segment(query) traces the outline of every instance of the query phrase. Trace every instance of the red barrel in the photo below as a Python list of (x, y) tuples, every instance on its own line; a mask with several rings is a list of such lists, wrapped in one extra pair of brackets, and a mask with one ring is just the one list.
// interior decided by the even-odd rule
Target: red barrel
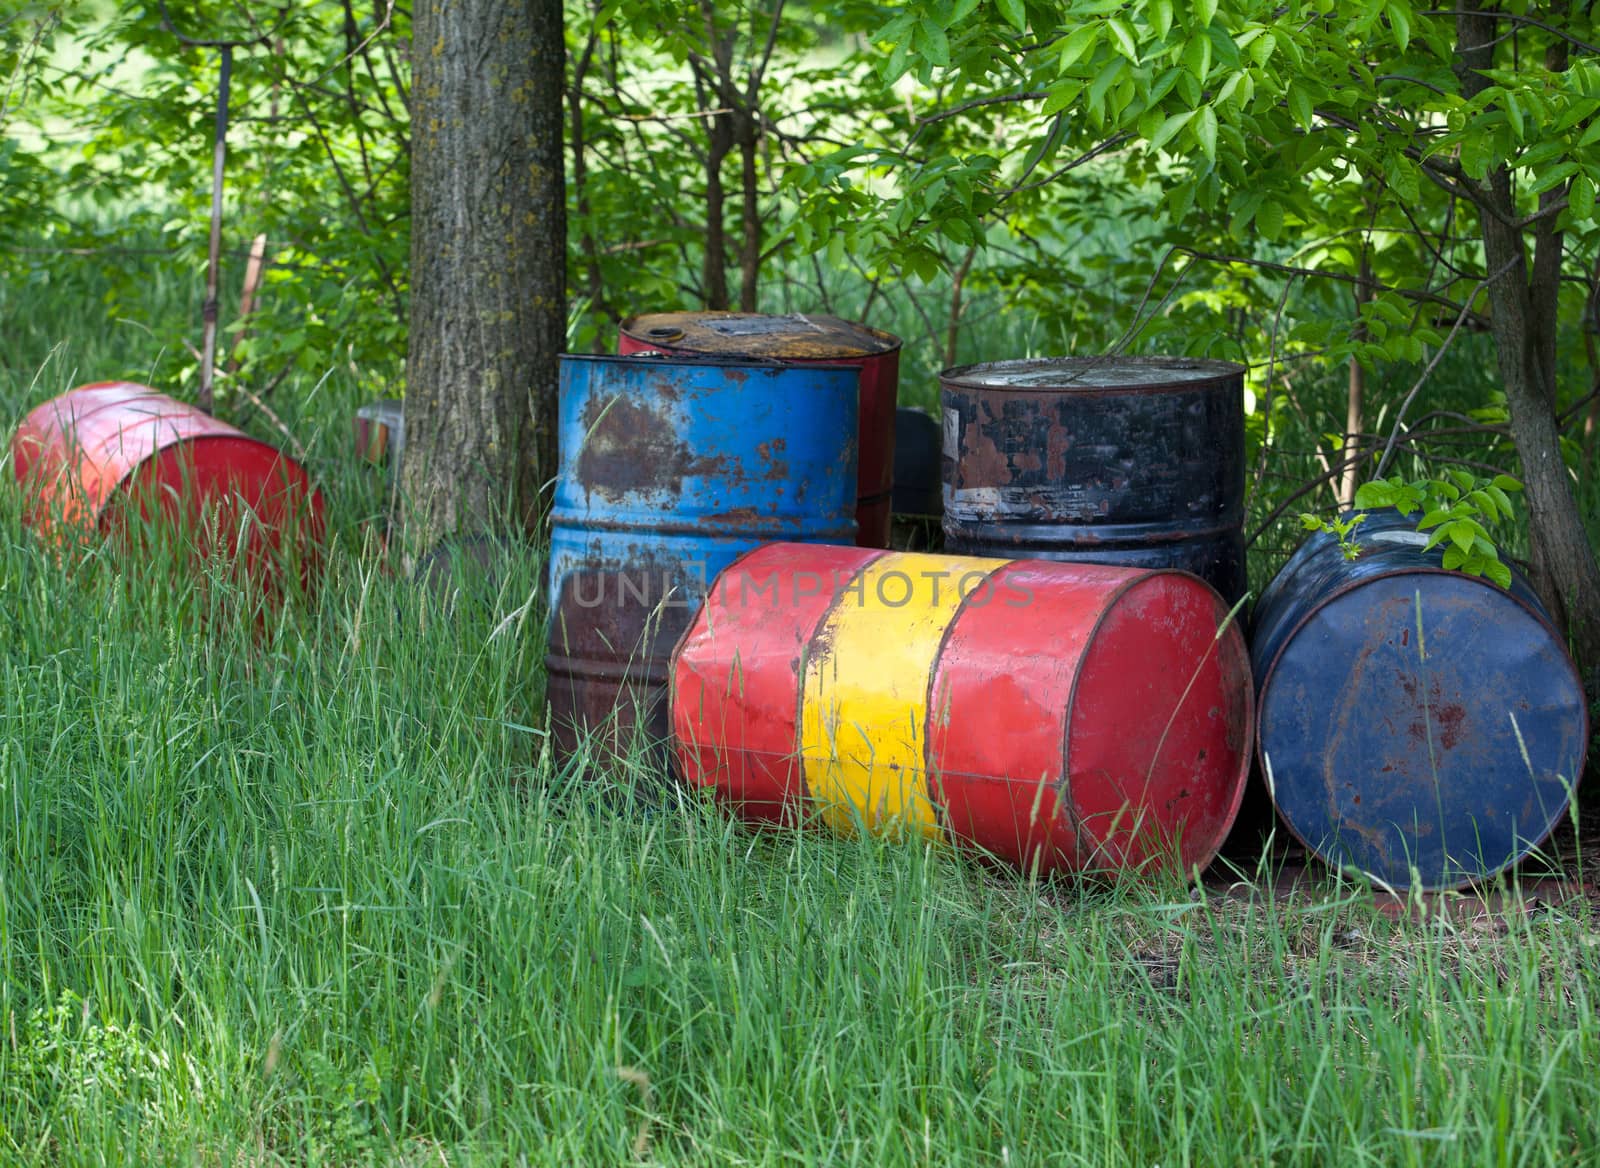
[(778, 315), (708, 311), (648, 314), (624, 320), (619, 339), (619, 352), (624, 355), (648, 349), (750, 360), (856, 366), (860, 371), (859, 451), (859, 489), (856, 514), (858, 547), (887, 548), (890, 537), (899, 354), (902, 341), (891, 334), (832, 316)]
[(669, 694), (678, 772), (689, 782), (713, 789), (747, 819), (791, 820), (809, 806), (835, 829), (911, 834), (971, 846), (1024, 869), (1092, 871), (1165, 870), (1190, 874), (1210, 862), (1234, 821), (1249, 768), (1254, 709), (1244, 638), (1213, 589), (1187, 573), (1080, 564), (928, 555), (779, 543), (751, 552), (724, 571), (673, 656)]
[(308, 583), (318, 560), (324, 525), (324, 503), (304, 468), (296, 460), (191, 406), (131, 382), (103, 382), (75, 389), (39, 406), (25, 417), (10, 444), (15, 477), (26, 493), (25, 522), (39, 532), (64, 541), (75, 536), (126, 534), (129, 520), (135, 517), (183, 530), (193, 554), (236, 559), (246, 579), (276, 593), (281, 566), (297, 562), (303, 583)]

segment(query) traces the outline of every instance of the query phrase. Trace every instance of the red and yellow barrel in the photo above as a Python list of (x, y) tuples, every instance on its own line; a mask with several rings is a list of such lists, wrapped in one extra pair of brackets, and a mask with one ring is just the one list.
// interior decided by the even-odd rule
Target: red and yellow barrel
[(1028, 870), (1198, 870), (1210, 862), (1230, 829), (1245, 786), (1253, 728), (1252, 690), (1245, 642), (1220, 597), (1200, 579), (1180, 572), (776, 543), (747, 554), (723, 572), (672, 657), (671, 718), (679, 772), (688, 782), (713, 789), (747, 819), (794, 821), (810, 809), (835, 830), (911, 835), (970, 846)]

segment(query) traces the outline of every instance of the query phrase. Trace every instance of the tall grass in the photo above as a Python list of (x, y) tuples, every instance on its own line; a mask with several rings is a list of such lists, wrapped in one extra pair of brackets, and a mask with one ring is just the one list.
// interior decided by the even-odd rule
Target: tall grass
[[(540, 724), (542, 634), (536, 612), (508, 621), (536, 590), (542, 565), (522, 554), (494, 579), (464, 573), (454, 589), (423, 589), (390, 572), (365, 541), (377, 488), (346, 454), (355, 378), (337, 370), (285, 389), (285, 415), (329, 487), (334, 535), (321, 591), (258, 625), (161, 555), (129, 556), (108, 545), (61, 555), (24, 531), (8, 466), (0, 466), (0, 1159), (16, 1163), (355, 1164), (1527, 1164), (1595, 1162), (1600, 935), (1582, 903), (1478, 923), (1421, 911), (1396, 921), (1377, 911), (1366, 889), (1334, 883), (1285, 905), (1175, 887), (1036, 884), (929, 849), (792, 832), (756, 833), (686, 797), (639, 810), (620, 781), (584, 763), (554, 766)], [(19, 372), (14, 348), (0, 386), (0, 424), (70, 383), (129, 371), (130, 346), (79, 297), (7, 304), (43, 373)]]

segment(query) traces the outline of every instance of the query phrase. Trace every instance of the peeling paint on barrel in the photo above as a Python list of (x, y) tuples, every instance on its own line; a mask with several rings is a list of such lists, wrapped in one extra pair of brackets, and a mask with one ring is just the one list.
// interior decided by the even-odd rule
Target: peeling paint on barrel
[(1246, 585), (1242, 528), (1244, 493), (1243, 367), (1225, 362), (1178, 358), (1109, 357), (1004, 361), (948, 369), (941, 376), (945, 535), (948, 550), (980, 555), (1025, 555), (1036, 558), (1184, 569), (1201, 575), (1232, 603), (1244, 596)]
[(856, 370), (846, 367), (776, 365), (644, 355), (624, 357), (563, 356), (561, 364), (559, 441), (561, 453), (551, 544), (548, 691), (557, 753), (570, 756), (587, 733), (599, 732), (605, 749), (618, 753), (665, 740), (666, 659), (719, 569), (765, 540), (852, 541), (855, 496)]
[(1490, 879), (1538, 847), (1559, 821), (1580, 778), (1588, 737), (1587, 711), (1577, 670), (1529, 584), (1514, 568), (1511, 589), (1443, 569), (1441, 549), (1425, 550), (1413, 518), (1373, 511), (1355, 532), (1362, 552), (1354, 562), (1346, 560), (1335, 540), (1320, 533), (1307, 540), (1264, 591), (1255, 611), (1252, 651), (1259, 680), (1258, 752), (1273, 782), (1276, 811), (1292, 833), (1328, 863), (1370, 874), (1395, 888), (1450, 889)]

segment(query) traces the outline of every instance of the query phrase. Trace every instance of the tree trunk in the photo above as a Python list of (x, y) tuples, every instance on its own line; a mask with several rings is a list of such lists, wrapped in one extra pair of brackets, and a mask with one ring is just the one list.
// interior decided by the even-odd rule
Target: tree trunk
[[(583, 85), (598, 42), (599, 34), (598, 16), (596, 16), (583, 50), (574, 66), (567, 101), (569, 116), (568, 136), (572, 159), (571, 174), (576, 210), (581, 222), (580, 244), (585, 276), (589, 313), (618, 319), (606, 305), (598, 245), (592, 230), (590, 218), (591, 205), (588, 193), (586, 127), (584, 113)], [(606, 337), (597, 332), (591, 347), (595, 354), (606, 352)]]
[[(1348, 360), (1347, 416), (1341, 460), (1344, 466), (1338, 490), (1339, 504), (1344, 511), (1353, 508), (1355, 494), (1359, 484), (1361, 464), (1358, 454), (1363, 424), (1365, 385), (1364, 368), (1355, 356)], [(1370, 253), (1368, 245), (1364, 242), (1359, 266), (1360, 280), (1354, 297), (1359, 320), (1360, 309), (1372, 299)], [(1363, 322), (1356, 325), (1356, 340), (1366, 341), (1366, 329)]]
[[(1556, 408), (1556, 302), (1559, 285), (1562, 241), (1553, 212), (1534, 223), (1534, 252), (1530, 271), (1526, 241), (1518, 220), (1509, 171), (1503, 166), (1492, 171), (1476, 190), (1490, 282), (1491, 326), (1507, 402), (1512, 437), (1521, 463), (1530, 528), (1531, 582), (1573, 644), (1581, 665), (1600, 671), (1600, 567), (1588, 537), (1560, 450)], [(1498, 22), (1494, 14), (1474, 11), (1457, 18), (1463, 94), (1472, 98), (1488, 84), (1479, 71), (1491, 67)], [(1565, 192), (1561, 186), (1541, 198), (1541, 210), (1550, 208)], [(1558, 50), (1561, 59), (1550, 66), (1564, 67), (1564, 52)]]
[(506, 521), (535, 533), (541, 520), (541, 489), (556, 473), (555, 413), (558, 360), (565, 338), (565, 207), (562, 143), (563, 38), (560, 0), (420, 0), (414, 10), (411, 265), (411, 303), (406, 403), (407, 434), (401, 486), (409, 546), (415, 553), (452, 534), (491, 530)]
[(706, 240), (703, 264), (703, 295), (706, 309), (727, 310), (730, 305), (727, 277), (725, 210), (725, 197), (722, 171), (723, 163), (733, 146), (733, 134), (730, 114), (720, 113), (712, 117), (709, 130), (706, 170)]
[(752, 109), (740, 109), (738, 116), (737, 138), (741, 159), (742, 206), (741, 213), (742, 238), (740, 253), (741, 282), (740, 287), (740, 309), (746, 312), (756, 312), (758, 308), (758, 289), (762, 236), (759, 202), (758, 145), (758, 114)]

